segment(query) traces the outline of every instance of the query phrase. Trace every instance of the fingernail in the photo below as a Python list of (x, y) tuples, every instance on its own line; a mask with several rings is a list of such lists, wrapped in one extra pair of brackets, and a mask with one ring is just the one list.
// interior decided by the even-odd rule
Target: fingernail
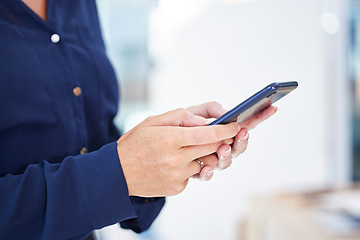
[(211, 166), (205, 166), (201, 171), (199, 175), (200, 176), (200, 180), (205, 181), (207, 181), (211, 179), (213, 172), (213, 167)]
[(231, 151), (231, 147), (229, 145), (228, 148), (224, 153), (223, 156), (226, 157), (230, 155)]
[(197, 123), (201, 125), (202, 124), (203, 125), (207, 125), (208, 119), (204, 118), (200, 116), (196, 116), (195, 118)]
[(274, 105), (275, 109), (273, 114), (277, 112), (278, 110), (279, 109), (275, 106)]
[(249, 134), (247, 129), (244, 129), (242, 133), (242, 135), (240, 139), (241, 139), (241, 142), (247, 141), (249, 137)]

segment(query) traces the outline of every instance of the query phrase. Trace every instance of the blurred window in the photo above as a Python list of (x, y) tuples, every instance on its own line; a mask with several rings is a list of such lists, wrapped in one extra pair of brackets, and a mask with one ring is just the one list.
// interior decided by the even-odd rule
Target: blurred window
[(115, 69), (119, 81), (121, 97), (121, 108), (115, 122), (122, 130), (124, 127), (123, 123), (127, 120), (127, 116), (137, 111), (142, 111), (147, 109), (148, 95), (148, 76), (152, 66), (152, 62), (148, 53), (148, 19), (151, 12), (157, 5), (157, 0), (97, 0), (97, 5), (104, 38), (107, 49), (108, 55)]
[(349, 55), (350, 73), (352, 92), (353, 92), (352, 99), (352, 123), (353, 153), (353, 180), (358, 181), (360, 180), (360, 0), (352, 0), (350, 3), (351, 22), (350, 41)]

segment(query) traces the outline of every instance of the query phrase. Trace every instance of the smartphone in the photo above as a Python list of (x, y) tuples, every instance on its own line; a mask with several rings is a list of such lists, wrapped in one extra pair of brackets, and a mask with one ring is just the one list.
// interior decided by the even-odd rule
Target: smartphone
[(237, 120), (240, 123), (244, 123), (252, 117), (264, 110), (271, 105), (295, 89), (299, 85), (296, 81), (273, 83), (267, 86), (232, 109), (208, 125), (223, 124), (229, 123)]

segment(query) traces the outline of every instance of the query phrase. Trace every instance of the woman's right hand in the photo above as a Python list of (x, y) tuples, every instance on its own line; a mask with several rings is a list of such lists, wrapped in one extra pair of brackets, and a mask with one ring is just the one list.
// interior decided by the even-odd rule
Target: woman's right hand
[(117, 143), (118, 154), (128, 187), (129, 195), (133, 196), (150, 197), (176, 195), (184, 190), (188, 182), (188, 178), (201, 171), (201, 165), (195, 160), (216, 152), (221, 145), (232, 143), (233, 137), (237, 135), (241, 128), (239, 123), (233, 123), (224, 125), (206, 126), (201, 126), (206, 124), (207, 120), (203, 117), (197, 116), (184, 109), (178, 109), (161, 115), (149, 117), (120, 138)]

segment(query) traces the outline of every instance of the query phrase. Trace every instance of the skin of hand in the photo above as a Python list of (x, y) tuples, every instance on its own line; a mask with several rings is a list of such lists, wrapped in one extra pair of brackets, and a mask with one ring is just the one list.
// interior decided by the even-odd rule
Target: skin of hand
[(117, 142), (117, 148), (120, 161), (128, 187), (130, 197), (131, 196), (154, 197), (176, 195), (184, 190), (190, 177), (200, 172), (201, 168), (200, 164), (193, 160), (216, 153), (219, 148), (223, 145), (231, 145), (241, 129), (240, 123), (232, 123), (224, 125), (208, 126), (204, 126), (208, 120), (203, 117), (192, 114), (189, 110), (183, 109), (178, 109), (161, 115), (149, 117), (144, 121), (122, 136)]
[[(199, 178), (206, 181), (211, 179), (213, 175), (213, 170), (217, 168), (222, 170), (228, 168), (232, 162), (232, 158), (234, 158), (245, 151), (247, 147), (248, 143), (249, 135), (248, 131), (254, 128), (259, 124), (270, 117), (275, 114), (278, 109), (274, 106), (269, 106), (268, 108), (261, 112), (256, 115), (244, 123), (242, 125), (241, 129), (237, 135), (236, 135), (232, 144), (224, 144), (220, 146), (216, 153), (197, 159), (203, 162), (204, 166), (200, 173), (192, 177)], [(226, 111), (219, 103), (215, 102), (210, 102), (201, 105), (189, 107), (188, 110), (195, 115), (200, 116), (206, 118), (217, 118), (223, 115)]]

